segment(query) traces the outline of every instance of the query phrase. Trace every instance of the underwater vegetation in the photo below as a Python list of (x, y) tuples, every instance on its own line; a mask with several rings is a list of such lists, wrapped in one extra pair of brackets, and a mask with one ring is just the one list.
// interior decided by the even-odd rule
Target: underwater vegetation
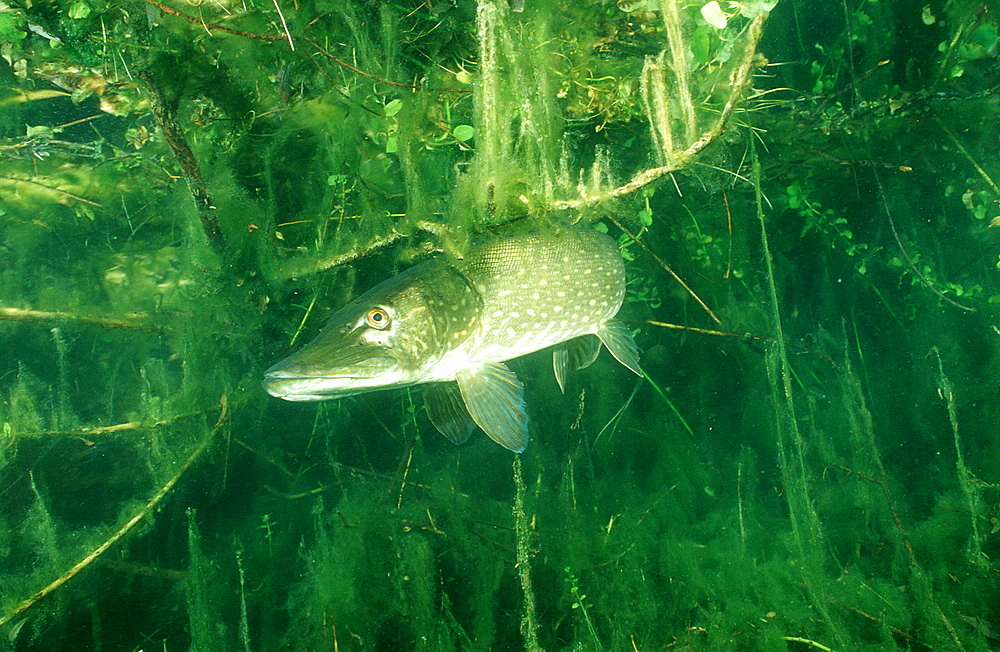
[[(869, 0), (618, 0), (176, 1), (14, 0), (0, 8), (0, 650), (990, 650), (1000, 645), (999, 377), (998, 22), (990, 6), (967, 0), (916, 3)], [(436, 434), (419, 388), (400, 388), (314, 403), (279, 402), (261, 388), (264, 370), (305, 345), (340, 307), (378, 283), (435, 256), (461, 260), (485, 236), (541, 226), (595, 228), (614, 238), (628, 274), (621, 319), (640, 348), (641, 377), (604, 354), (557, 386), (548, 350), (509, 362), (525, 386), (531, 439), (521, 454), (501, 448), (479, 431), (459, 447)]]

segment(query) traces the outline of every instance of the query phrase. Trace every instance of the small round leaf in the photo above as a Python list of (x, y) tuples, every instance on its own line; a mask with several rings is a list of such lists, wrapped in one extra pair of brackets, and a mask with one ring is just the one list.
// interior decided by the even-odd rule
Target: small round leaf
[(473, 138), (475, 134), (475, 128), (469, 125), (462, 124), (454, 127), (453, 132), (454, 136), (460, 141), (465, 142)]

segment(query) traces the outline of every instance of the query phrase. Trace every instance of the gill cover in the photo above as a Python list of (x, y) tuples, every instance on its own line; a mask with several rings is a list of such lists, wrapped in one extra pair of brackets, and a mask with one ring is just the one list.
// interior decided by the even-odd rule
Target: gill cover
[(310, 401), (348, 396), (373, 389), (406, 386), (421, 382), (428, 369), (455, 345), (455, 333), (469, 333), (481, 310), (481, 300), (460, 273), (441, 259), (415, 266), (381, 283), (349, 303), (333, 315), (319, 335), (309, 344), (265, 372), (264, 388), (273, 396), (294, 401)]

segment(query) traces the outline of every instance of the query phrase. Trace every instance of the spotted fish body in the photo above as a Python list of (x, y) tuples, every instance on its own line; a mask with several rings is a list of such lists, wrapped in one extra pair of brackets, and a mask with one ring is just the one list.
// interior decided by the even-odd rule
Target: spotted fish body
[(475, 244), (462, 261), (440, 258), (420, 264), (382, 283), (336, 312), (315, 341), (266, 371), (264, 386), (271, 395), (293, 401), (325, 400), (385, 388), (423, 384), (428, 417), (440, 432), (456, 443), (464, 442), (477, 425), (502, 446), (521, 452), (529, 439), (522, 384), (503, 362), (554, 345), (553, 363), (557, 380), (563, 388), (567, 372), (588, 366), (597, 356), (601, 341), (621, 363), (640, 375), (637, 349), (626, 326), (614, 320), (626, 293), (623, 262), (614, 240), (596, 231), (575, 229), (556, 232), (531, 232)]

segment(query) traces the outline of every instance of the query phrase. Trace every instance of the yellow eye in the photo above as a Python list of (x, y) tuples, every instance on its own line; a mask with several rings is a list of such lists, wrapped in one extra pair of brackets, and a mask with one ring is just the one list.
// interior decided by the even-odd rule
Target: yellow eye
[(369, 310), (365, 316), (365, 320), (368, 326), (376, 329), (383, 330), (389, 326), (390, 322), (390, 317), (387, 311), (384, 308), (376, 307)]

